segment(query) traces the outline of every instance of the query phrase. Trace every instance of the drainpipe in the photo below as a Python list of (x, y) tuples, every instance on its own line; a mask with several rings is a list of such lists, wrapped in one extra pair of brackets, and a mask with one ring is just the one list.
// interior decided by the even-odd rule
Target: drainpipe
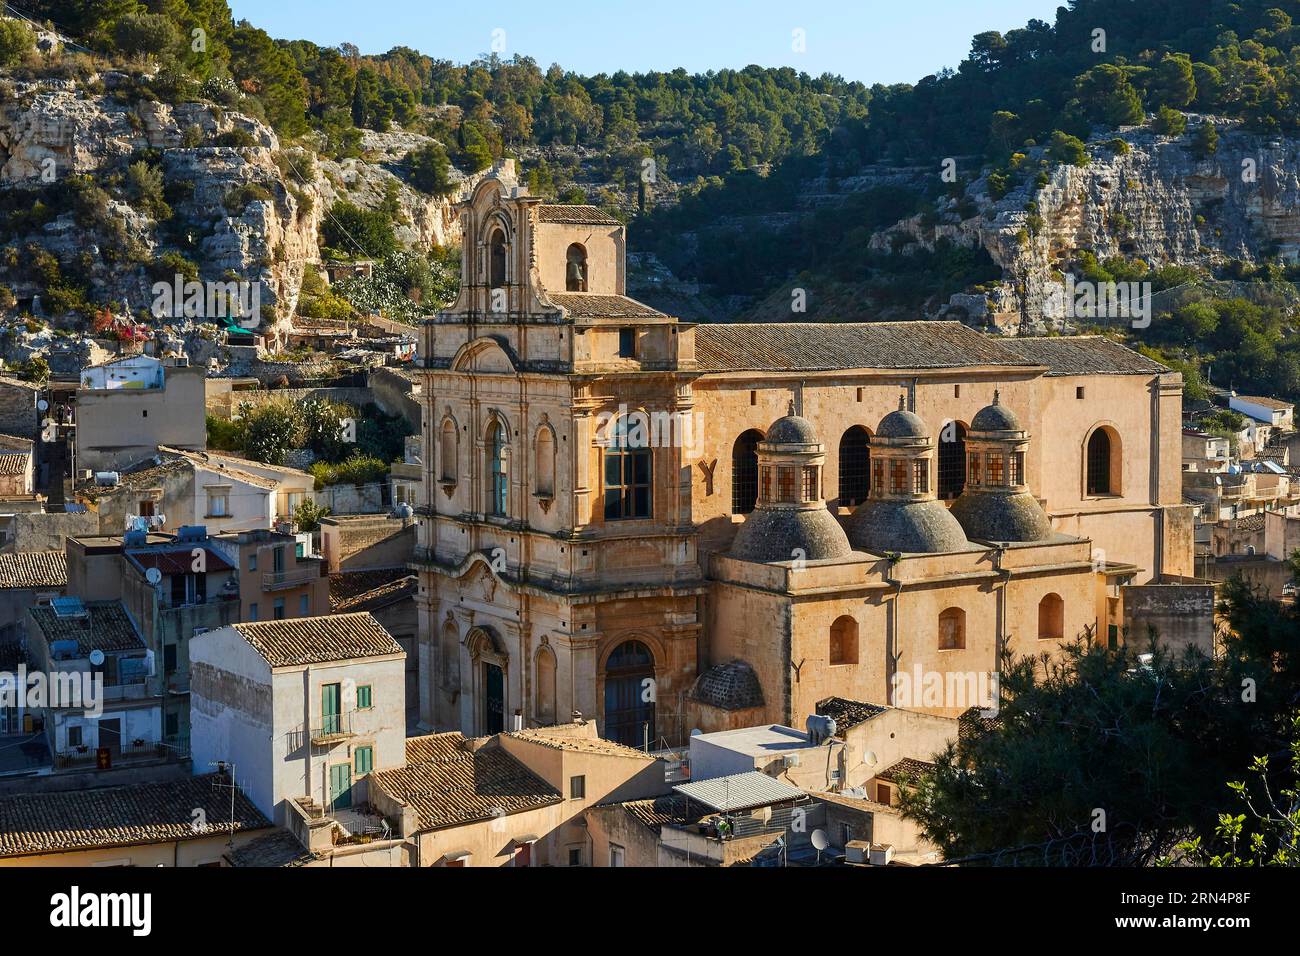
[(994, 570), (1002, 577), (997, 609), (997, 622), (993, 673), (997, 674), (1000, 680), (1001, 655), (1005, 644), (1005, 633), (1007, 609), (1007, 593), (1010, 580), (1013, 574), (1012, 570), (1003, 566), (1003, 560), (1008, 545), (1004, 542), (994, 547), (993, 560)]
[(894, 694), (894, 678), (897, 672), (899, 619), (899, 610), (903, 582), (891, 575), (897, 559), (891, 555), (887, 555), (888, 569), (884, 577), (885, 582), (895, 587), (891, 604), (886, 650), (886, 680), (885, 697), (887, 705), (895, 707)]

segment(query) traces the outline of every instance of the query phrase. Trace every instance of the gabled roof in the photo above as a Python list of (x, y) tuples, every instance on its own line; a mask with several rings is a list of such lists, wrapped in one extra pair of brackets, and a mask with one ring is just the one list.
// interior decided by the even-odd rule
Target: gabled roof
[[(144, 571), (156, 567), (164, 576), (181, 575), (195, 573), (193, 569), (196, 547), (184, 546), (173, 550), (157, 551), (128, 551), (127, 556), (130, 561)], [(208, 548), (203, 548), (205, 555), (205, 573), (211, 573), (232, 570), (232, 566), (222, 555)]]
[(1033, 364), (1048, 366), (1047, 376), (1068, 376), (1101, 374), (1140, 375), (1151, 375), (1169, 372), (1167, 367), (1104, 336), (1062, 336), (1030, 337), (1008, 337), (1002, 343), (1007, 350)]
[(409, 764), (402, 768), (375, 772), (369, 775), (369, 785), (398, 802), (415, 810), (420, 830), (441, 829), (506, 816), (563, 802), (561, 794), (499, 746), (488, 745), (478, 750), (458, 753), (450, 748), (442, 752), (446, 759)]
[(696, 356), (700, 368), (709, 371), (807, 371), (849, 369), (930, 369), (984, 366), (1032, 366), (1037, 363), (1008, 350), (1001, 340), (988, 337), (957, 322), (935, 321), (867, 323), (821, 323), (701, 324), (695, 330)]
[(621, 225), (620, 221), (606, 213), (598, 207), (590, 205), (542, 204), (536, 207), (538, 220), (544, 222), (603, 225)]
[(712, 812), (707, 806), (685, 796), (678, 794), (649, 799), (625, 802), (617, 805), (640, 823), (656, 833), (660, 832), (663, 826), (672, 824), (681, 825), (697, 823)]
[(129, 651), (143, 649), (145, 646), (134, 623), (120, 601), (103, 601), (84, 604), (84, 614), (72, 616), (60, 616), (52, 605), (30, 607), (30, 614), (47, 642), (60, 641), (77, 641), (79, 656), (84, 657), (94, 650), (109, 651)]
[(8, 476), (25, 474), (30, 460), (30, 454), (25, 452), (0, 452), (0, 475)]
[(817, 703), (815, 709), (818, 715), (829, 717), (836, 721), (836, 735), (841, 736), (845, 732), (885, 712), (888, 708), (879, 705), (837, 697), (830, 697)]
[(471, 751), (469, 740), (462, 733), (453, 731), (406, 738), (405, 744), (406, 765), (428, 762), (442, 762), (465, 759)]
[(508, 736), (554, 750), (630, 758), (650, 763), (654, 762), (657, 758), (643, 751), (601, 738), (557, 732), (552, 727), (511, 732)]
[(0, 555), (0, 589), (64, 587), (67, 583), (67, 564), (65, 551), (47, 551), (6, 554)]
[(565, 309), (569, 316), (575, 318), (662, 318), (666, 315), (628, 296), (591, 293), (564, 293), (547, 291), (547, 297), (552, 303)]
[[(231, 792), (225, 775), (209, 774), (156, 783), (0, 796), (0, 857), (190, 840), (229, 833), (232, 814)], [(234, 832), (262, 829), (271, 825), (241, 791), (234, 790)], [(207, 822), (206, 830), (195, 828), (196, 810), (202, 810)]]
[(1237, 400), (1257, 405), (1261, 407), (1282, 411), (1294, 408), (1294, 403), (1284, 401), (1264, 396), (1239, 395), (1231, 396)]
[(386, 630), (367, 612), (256, 622), (238, 623), (231, 625), (272, 667), (286, 667), (403, 654), (402, 649)]
[(934, 764), (929, 762), (910, 758), (904, 758), (876, 775), (876, 779), (888, 782), (895, 782), (910, 781), (928, 773), (934, 769)]

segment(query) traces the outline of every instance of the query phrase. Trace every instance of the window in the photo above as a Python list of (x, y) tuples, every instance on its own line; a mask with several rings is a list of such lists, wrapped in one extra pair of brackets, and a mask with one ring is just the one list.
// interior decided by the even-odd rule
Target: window
[(610, 867), (620, 868), (625, 866), (625, 852), (623, 847), (616, 844), (609, 844)]
[(249, 617), (250, 621), (258, 621), (258, 602), (252, 602), (249, 606)]
[(142, 410), (142, 415), (143, 419), (148, 417), (148, 410), (146, 410), (148, 409)]
[(1008, 485), (1017, 486), (1024, 484), (1024, 452), (1013, 452), (1008, 458)]
[(881, 782), (877, 782), (876, 789), (876, 796), (877, 802), (886, 805), (891, 805), (892, 801), (892, 791), (889, 784)]
[(138, 503), (138, 515), (144, 517), (152, 517), (155, 513), (155, 502), (152, 500), (140, 500)]
[(795, 469), (791, 467), (779, 467), (777, 471), (778, 481), (778, 488), (777, 497), (780, 502), (791, 502), (795, 500), (794, 493)]
[(173, 644), (168, 644), (164, 646), (164, 668), (165, 674), (171, 674), (175, 672), (177, 668), (177, 645)]
[(229, 507), (228, 490), (209, 490), (207, 495), (208, 500), (207, 517), (224, 517), (229, 515)]
[(568, 248), (566, 255), (566, 292), (588, 292), (587, 269), (587, 253), (584, 247), (578, 243), (573, 243)]
[(938, 625), (938, 647), (942, 650), (961, 649), (965, 648), (965, 612), (958, 608), (949, 608), (940, 613)]
[(628, 419), (626, 415), (618, 421), (604, 453), (604, 492), (605, 502), (604, 515), (606, 520), (620, 520), (652, 517), (652, 464), (651, 449), (634, 445), (635, 437), (628, 436)]
[(912, 462), (913, 469), (912, 494), (928, 494), (929, 462), (923, 458)]
[(179, 732), (179, 715), (174, 713), (170, 713), (166, 715), (164, 723), (164, 735), (169, 738), (177, 736)]
[(83, 741), (83, 728), (80, 726), (69, 726), (67, 733), (67, 742), (69, 747), (78, 747), (82, 745)]
[(765, 501), (770, 501), (772, 493), (772, 470), (770, 466), (763, 466), (760, 472), (761, 494), (761, 499)]
[(310, 615), (310, 597), (307, 593), (300, 596), (299, 607), (299, 617), (306, 617)]
[(876, 460), (871, 462), (872, 468), (872, 475), (869, 487), (884, 488), (884, 462), (880, 460)]
[(959, 497), (964, 487), (966, 428), (959, 422), (949, 422), (941, 431), (938, 450), (937, 483), (937, 492), (940, 499), (947, 500)]
[(356, 748), (355, 753), (355, 770), (357, 774), (367, 773), (373, 770), (373, 747), (369, 746), (361, 746)]
[(1004, 484), (1003, 475), (1003, 470), (1004, 460), (1002, 454), (998, 453), (988, 453), (987, 458), (987, 484), (994, 487), (999, 487)]
[(372, 697), (372, 685), (359, 685), (356, 689), (356, 706), (358, 710), (367, 710), (373, 708)]
[(1116, 492), (1112, 482), (1112, 457), (1111, 438), (1106, 428), (1097, 428), (1088, 440), (1086, 455), (1086, 486), (1088, 495), (1108, 495)]
[(854, 664), (858, 663), (858, 629), (856, 621), (848, 616), (842, 616), (834, 621), (830, 629), (829, 642), (829, 661), (830, 665)]
[(585, 798), (585, 775), (570, 776), (570, 799), (581, 799)]
[(496, 229), (492, 234), (490, 241), (489, 256), (489, 287), (495, 289), (504, 287), (506, 283), (506, 271), (507, 259), (505, 233), (500, 229)]
[(761, 432), (752, 429), (744, 432), (738, 437), (733, 445), (732, 458), (732, 514), (748, 514), (754, 510), (757, 497), (757, 473), (758, 469), (757, 444), (764, 438)]
[(439, 450), (440, 468), (440, 481), (453, 484), (456, 480), (456, 464), (457, 436), (456, 426), (451, 419), (445, 419), (442, 424), (440, 432)]
[(555, 476), (555, 444), (554, 435), (549, 427), (544, 426), (538, 430), (535, 442), (535, 473), (536, 477), (535, 492), (540, 497), (553, 497)]
[(505, 516), (507, 512), (508, 481), (507, 477), (505, 429), (500, 422), (493, 422), (489, 430), (487, 441), (487, 448), (489, 483), (488, 494), (488, 514), (495, 516)]
[(969, 455), (968, 483), (975, 487), (981, 485), (981, 454), (977, 451)]
[(618, 356), (625, 358), (636, 358), (636, 328), (620, 328), (619, 333)]
[(1049, 639), (1059, 640), (1063, 638), (1064, 626), (1064, 613), (1063, 600), (1057, 593), (1050, 593), (1043, 597), (1038, 606), (1038, 636), (1040, 640)]
[(869, 440), (869, 433), (862, 426), (853, 426), (844, 432), (840, 440), (839, 453), (839, 502), (841, 506), (853, 506), (864, 502), (869, 495), (871, 462)]
[(890, 461), (890, 474), (889, 491), (893, 494), (902, 494), (906, 492), (907, 486), (907, 462), (895, 459)]
[(805, 466), (802, 470), (802, 501), (816, 501), (819, 497), (817, 474), (817, 468), (814, 466)]
[(285, 570), (284, 553), (283, 547), (278, 546), (273, 549), (272, 555), (273, 559), (273, 571), (277, 573), (281, 573)]
[(568, 847), (568, 866), (573, 867), (577, 867), (582, 865), (582, 847)]
[(258, 561), (258, 556), (256, 551), (251, 551), (248, 557), (248, 571), (253, 572), (257, 571)]
[(1085, 399), (1085, 388), (1082, 386), (1076, 386), (1076, 399), (1081, 400)]
[(285, 617), (285, 602), (284, 598), (276, 598), (274, 602), (273, 611), (273, 616), (275, 620), (283, 620)]

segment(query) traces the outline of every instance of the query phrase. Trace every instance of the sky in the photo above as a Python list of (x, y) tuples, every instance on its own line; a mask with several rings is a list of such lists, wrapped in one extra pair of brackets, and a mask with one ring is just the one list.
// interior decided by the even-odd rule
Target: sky
[(1036, 18), (1052, 23), (1061, 0), (706, 0), (594, 0), (558, 2), (511, 0), (269, 0), (229, 0), (236, 19), (247, 19), (276, 38), (309, 40), (325, 47), (351, 41), (364, 53), (378, 54), (403, 44), (431, 56), (463, 63), (495, 49), (507, 58), (517, 53), (533, 57), (544, 69), (554, 63), (582, 74), (668, 70), (681, 66), (691, 73), (750, 65), (792, 67), (814, 76), (829, 72), (868, 84), (913, 82), (946, 66), (955, 67), (969, 50), (971, 36), (987, 30), (1008, 31)]

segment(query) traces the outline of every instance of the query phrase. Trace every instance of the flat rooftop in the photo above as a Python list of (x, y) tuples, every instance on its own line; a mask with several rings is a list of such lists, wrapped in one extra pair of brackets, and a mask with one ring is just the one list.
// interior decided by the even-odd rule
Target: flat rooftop
[(814, 747), (806, 733), (786, 726), (774, 724), (696, 735), (691, 738), (715, 746), (756, 757), (767, 756)]

